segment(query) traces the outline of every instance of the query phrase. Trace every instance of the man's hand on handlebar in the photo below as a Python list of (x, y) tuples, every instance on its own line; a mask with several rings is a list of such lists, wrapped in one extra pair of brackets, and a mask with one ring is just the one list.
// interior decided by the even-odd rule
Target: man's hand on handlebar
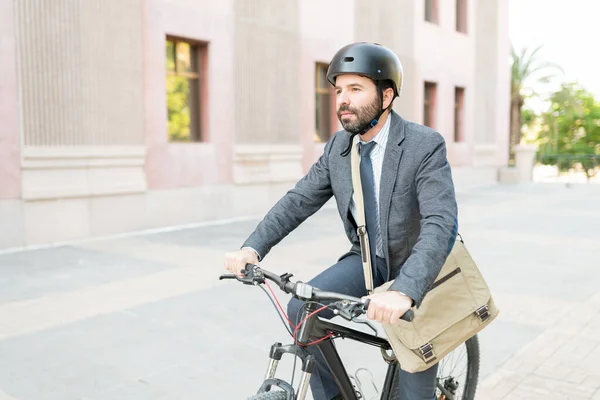
[(259, 265), (258, 255), (252, 250), (248, 248), (244, 248), (236, 251), (225, 253), (224, 264), (225, 269), (238, 276), (239, 277), (243, 277), (244, 275), (242, 271), (245, 269), (247, 264)]
[(386, 291), (363, 297), (363, 299), (370, 299), (367, 312), (367, 318), (382, 323), (394, 324), (412, 307), (412, 299), (406, 295), (393, 291)]

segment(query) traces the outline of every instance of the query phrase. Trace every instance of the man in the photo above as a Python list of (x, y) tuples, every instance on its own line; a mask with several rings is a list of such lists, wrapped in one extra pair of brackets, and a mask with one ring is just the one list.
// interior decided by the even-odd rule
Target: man
[[(370, 43), (354, 43), (339, 49), (330, 63), (327, 78), (335, 88), (337, 113), (344, 130), (336, 133), (326, 145), (323, 154), (306, 175), (271, 209), (239, 250), (225, 255), (225, 268), (234, 273), (239, 273), (246, 263), (256, 264), (279, 242), (301, 223), (318, 210), (333, 196), (352, 247), (338, 262), (311, 280), (310, 284), (323, 290), (346, 293), (357, 297), (366, 296), (366, 291), (358, 237), (356, 231), (357, 211), (352, 187), (350, 152), (354, 135), (360, 135), (361, 172), (367, 229), (371, 245), (374, 287), (394, 279), (389, 291), (371, 295), (367, 318), (381, 322), (394, 322), (412, 306), (419, 306), (427, 290), (438, 274), (456, 238), (457, 204), (443, 137), (430, 128), (404, 120), (392, 110), (393, 100), (401, 93), (403, 74), (401, 63), (394, 53), (381, 45)], [(412, 374), (400, 371), (400, 399), (434, 399), (437, 365), (425, 371)], [(311, 389), (315, 400), (339, 399), (339, 390), (318, 349), (312, 346), (307, 349), (317, 358), (318, 366), (311, 377)], [(293, 298), (288, 305), (288, 314), (294, 323), (302, 302)], [(330, 318), (334, 315), (326, 309), (320, 316)]]

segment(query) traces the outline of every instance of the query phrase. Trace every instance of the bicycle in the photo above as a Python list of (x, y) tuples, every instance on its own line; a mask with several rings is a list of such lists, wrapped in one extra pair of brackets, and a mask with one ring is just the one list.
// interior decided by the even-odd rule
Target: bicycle
[[(367, 320), (360, 321), (355, 318), (366, 313), (370, 301), (338, 293), (324, 291), (300, 281), (291, 282), (292, 273), (278, 275), (254, 265), (248, 264), (245, 269), (243, 278), (233, 274), (222, 274), (219, 279), (235, 279), (245, 284), (259, 286), (270, 298), (287, 330), (294, 337), (294, 343), (287, 345), (277, 342), (272, 345), (269, 354), (270, 360), (264, 380), (258, 391), (246, 400), (304, 400), (308, 390), (310, 376), (316, 364), (313, 356), (301, 350), (301, 347), (313, 345), (319, 346), (338, 384), (341, 394), (345, 400), (361, 400), (365, 398), (361, 382), (358, 378), (358, 370), (353, 377), (347, 372), (334, 345), (333, 340), (339, 338), (346, 338), (380, 348), (382, 357), (388, 365), (380, 400), (390, 400), (397, 378), (398, 362), (392, 353), (387, 352), (392, 350), (388, 341), (384, 338), (377, 336), (377, 329)], [(456, 367), (452, 367), (448, 376), (445, 368), (455, 353), (460, 347), (440, 361), (436, 382), (436, 400), (474, 400), (479, 371), (479, 347), (477, 335), (464, 342), (467, 358), (465, 385), (461, 385), (454, 374)], [(283, 317), (291, 324), (266, 279), (273, 281), (283, 291), (305, 302), (299, 323), (292, 332)], [(337, 315), (349, 321), (366, 324), (375, 332), (374, 336), (318, 317), (317, 313), (326, 308), (330, 308)], [(291, 354), (295, 356), (291, 384), (275, 377), (278, 364), (284, 354)], [(301, 360), (301, 377), (296, 391), (293, 385), (297, 358)], [(411, 309), (400, 318), (408, 321), (412, 320), (413, 314)], [(266, 283), (274, 298), (261, 286)], [(327, 306), (321, 302), (330, 302)], [(373, 378), (371, 382), (376, 389)]]

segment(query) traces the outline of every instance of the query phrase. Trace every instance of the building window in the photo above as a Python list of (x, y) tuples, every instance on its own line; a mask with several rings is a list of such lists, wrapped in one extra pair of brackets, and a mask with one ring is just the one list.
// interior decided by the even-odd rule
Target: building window
[(429, 82), (425, 82), (424, 87), (424, 111), (423, 124), (434, 129), (435, 129), (436, 100), (436, 95), (437, 87), (436, 83)]
[(439, 23), (439, 13), (438, 0), (425, 0), (425, 20), (429, 22), (431, 22), (437, 24)]
[(315, 71), (315, 133), (314, 138), (315, 142), (326, 142), (330, 139), (336, 119), (335, 104), (335, 98), (333, 95), (333, 88), (326, 78), (328, 68), (328, 64), (317, 63)]
[(454, 142), (460, 142), (464, 141), (464, 126), (463, 122), (464, 118), (464, 95), (465, 89), (460, 87), (455, 87), (455, 93), (454, 116)]
[(201, 98), (202, 86), (205, 81), (203, 65), (207, 50), (207, 45), (195, 42), (191, 42), (173, 38), (166, 38), (166, 68), (167, 72), (166, 81), (168, 124), (168, 135), (170, 141), (181, 142), (198, 142), (203, 140), (202, 123), (202, 109)]
[(458, 32), (467, 33), (467, 0), (456, 0), (456, 29)]

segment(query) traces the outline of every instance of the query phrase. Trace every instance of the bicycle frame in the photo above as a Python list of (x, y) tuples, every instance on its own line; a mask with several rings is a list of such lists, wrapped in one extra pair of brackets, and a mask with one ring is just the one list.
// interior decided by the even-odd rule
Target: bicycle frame
[[(317, 315), (313, 315), (302, 325), (297, 338), (298, 343), (306, 343), (331, 333), (337, 336), (354, 340), (363, 343), (378, 347), (388, 351), (391, 347), (386, 339), (359, 331), (324, 320), (318, 318)], [(284, 346), (280, 343), (276, 343), (271, 347), (270, 356), (271, 361), (268, 368), (265, 381), (260, 389), (269, 390), (271, 385), (276, 385), (289, 392), (293, 388), (274, 377), (278, 363), (284, 353), (293, 354), (302, 359), (302, 374), (297, 397), (288, 396), (288, 399), (294, 399), (303, 400), (306, 394), (311, 373), (315, 366), (314, 357), (301, 350), (299, 345), (294, 344)], [(332, 339), (328, 339), (314, 345), (319, 348), (336, 381), (344, 400), (359, 400), (348, 374), (334, 345)], [(380, 400), (390, 400), (391, 385), (398, 366), (397, 360), (388, 361), (389, 364)], [(300, 320), (305, 318), (317, 308), (314, 303), (307, 303)]]
[[(341, 393), (344, 399), (354, 400), (358, 400), (347, 372), (331, 339), (317, 344), (323, 354), (325, 359), (335, 378)], [(317, 329), (322, 329), (359, 342), (379, 347), (385, 350), (392, 349), (387, 340), (379, 337), (334, 324), (328, 321), (323, 321), (317, 318)], [(389, 363), (381, 397), (381, 400), (386, 400), (390, 398), (392, 382), (399, 364), (394, 361)]]

